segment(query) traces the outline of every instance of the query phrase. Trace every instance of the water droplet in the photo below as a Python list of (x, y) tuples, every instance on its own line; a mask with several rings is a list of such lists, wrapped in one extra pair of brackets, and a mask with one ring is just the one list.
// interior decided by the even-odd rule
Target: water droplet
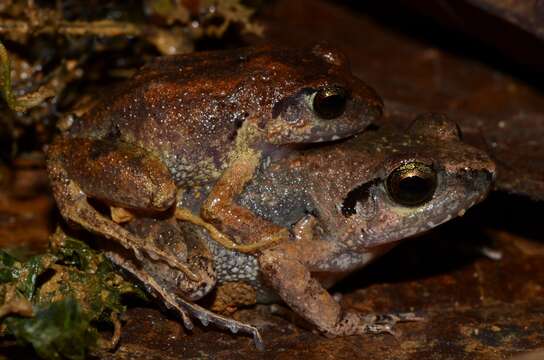
[(239, 329), (237, 325), (232, 323), (229, 323), (227, 326), (232, 333), (235, 334), (237, 333)]
[(203, 326), (207, 327), (210, 321), (211, 320), (207, 317), (209, 316), (203, 315), (199, 315), (199, 317), (198, 317), (201, 322)]

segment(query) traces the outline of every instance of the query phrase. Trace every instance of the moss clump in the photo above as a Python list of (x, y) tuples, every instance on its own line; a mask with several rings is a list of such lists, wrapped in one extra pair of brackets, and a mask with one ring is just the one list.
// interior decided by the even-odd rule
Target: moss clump
[[(50, 249), (47, 253), (34, 256), (25, 261), (20, 261), (0, 250), (0, 321), (3, 336), (13, 336), (22, 344), (31, 344), (39, 356), (48, 359), (83, 359), (91, 350), (116, 343), (119, 333), (118, 315), (126, 311), (122, 301), (123, 294), (129, 294), (146, 297), (141, 290), (125, 280), (115, 272), (110, 262), (100, 253), (91, 249), (88, 245), (58, 231), (52, 238)], [(114, 339), (107, 342), (99, 336), (97, 326), (104, 323), (113, 324), (116, 329)]]

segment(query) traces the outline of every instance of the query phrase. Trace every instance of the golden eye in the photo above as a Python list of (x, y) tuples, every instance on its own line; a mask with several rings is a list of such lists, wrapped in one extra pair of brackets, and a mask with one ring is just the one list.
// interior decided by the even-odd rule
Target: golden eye
[(401, 205), (409, 207), (416, 207), (424, 204), (432, 198), (436, 189), (437, 181), (436, 171), (431, 166), (418, 162), (410, 162), (402, 165), (395, 169), (387, 178), (387, 190), (392, 200)]
[(333, 119), (342, 115), (345, 109), (347, 100), (347, 91), (343, 88), (339, 86), (328, 86), (320, 89), (315, 93), (312, 104), (313, 110), (317, 116), (323, 119)]

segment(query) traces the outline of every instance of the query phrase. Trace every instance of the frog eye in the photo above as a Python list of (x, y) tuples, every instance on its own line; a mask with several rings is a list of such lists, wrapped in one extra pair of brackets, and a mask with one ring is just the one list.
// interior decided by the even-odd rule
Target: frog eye
[(402, 165), (398, 167), (388, 176), (386, 184), (388, 193), (392, 200), (401, 205), (409, 207), (416, 207), (422, 205), (431, 199), (436, 189), (437, 177), (435, 170), (431, 166), (418, 162), (410, 162)]
[(333, 119), (342, 115), (345, 109), (347, 100), (347, 91), (343, 88), (339, 86), (328, 86), (320, 89), (314, 94), (312, 102), (312, 107), (315, 114), (322, 119)]

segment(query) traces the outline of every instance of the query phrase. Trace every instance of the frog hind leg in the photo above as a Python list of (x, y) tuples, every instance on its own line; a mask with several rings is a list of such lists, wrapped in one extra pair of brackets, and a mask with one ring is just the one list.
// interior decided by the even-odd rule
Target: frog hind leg
[[(178, 295), (190, 301), (196, 301), (208, 294), (216, 286), (217, 278), (215, 271), (213, 256), (200, 236), (193, 232), (182, 230), (175, 218), (160, 219), (140, 217), (132, 220), (125, 225), (126, 229), (146, 241), (154, 243), (158, 248), (176, 256), (186, 262), (193, 272), (199, 277), (200, 281), (192, 281), (184, 273), (173, 270), (163, 262), (147, 260), (139, 263), (138, 267), (143, 271), (156, 277), (159, 284), (170, 293)], [(102, 246), (107, 251), (120, 251), (119, 247), (111, 247), (108, 242)], [(128, 259), (135, 258), (126, 252), (122, 255)]]
[[(236, 197), (243, 192), (246, 184), (253, 178), (260, 161), (260, 153), (249, 149), (240, 154), (225, 171), (214, 186), (203, 204), (201, 212), (203, 221), (210, 224), (210, 228), (221, 235), (227, 233), (235, 234), (246, 241), (251, 238), (259, 240), (243, 244), (239, 244), (229, 239), (225, 241), (218, 235), (213, 238), (227, 248), (233, 250), (241, 252), (257, 252), (289, 238), (290, 234), (288, 229), (269, 222), (236, 203)], [(212, 236), (213, 231), (209, 231)]]
[[(88, 196), (107, 199), (111, 196), (115, 204), (125, 207), (159, 210), (165, 209), (176, 200), (176, 185), (160, 182), (168, 178), (167, 169), (153, 157), (136, 148), (132, 148), (126, 144), (112, 144), (102, 140), (59, 138), (50, 145), (47, 154), (48, 159), (47, 163), (53, 191), (59, 210), (64, 218), (80, 225), (90, 231), (106, 237), (133, 251), (137, 258), (141, 258), (143, 252), (152, 259), (162, 261), (183, 272), (191, 279), (198, 281), (198, 276), (194, 274), (188, 266), (174, 256), (161, 250), (132, 234), (121, 226), (103, 215), (88, 202)], [(160, 179), (151, 181), (156, 176)]]
[(194, 303), (187, 301), (179, 296), (176, 296), (159, 285), (155, 279), (144, 271), (140, 270), (130, 261), (125, 260), (124, 258), (113, 252), (109, 252), (105, 254), (112, 262), (126, 271), (135, 277), (144, 284), (149, 292), (161, 300), (166, 307), (173, 310), (181, 317), (186, 328), (190, 330), (194, 327), (189, 316), (190, 315), (200, 320), (203, 325), (206, 326), (211, 323), (222, 329), (231, 331), (233, 333), (244, 333), (252, 336), (256, 347), (260, 350), (264, 350), (264, 344), (259, 331), (256, 327), (214, 313)]
[(327, 336), (344, 336), (371, 333), (375, 334), (384, 333), (395, 335), (394, 329), (395, 324), (401, 322), (421, 321), (424, 320), (413, 313), (404, 313), (380, 315), (370, 314), (365, 315), (354, 311), (343, 310), (341, 306), (325, 288), (314, 278), (306, 261), (314, 261), (312, 254), (305, 254), (303, 249), (314, 248), (316, 256), (326, 254), (331, 244), (327, 242), (311, 241), (313, 242), (301, 241), (297, 243), (283, 243), (273, 248), (264, 250), (259, 257), (259, 262), (262, 275), (288, 305), (298, 314), (314, 325)]

